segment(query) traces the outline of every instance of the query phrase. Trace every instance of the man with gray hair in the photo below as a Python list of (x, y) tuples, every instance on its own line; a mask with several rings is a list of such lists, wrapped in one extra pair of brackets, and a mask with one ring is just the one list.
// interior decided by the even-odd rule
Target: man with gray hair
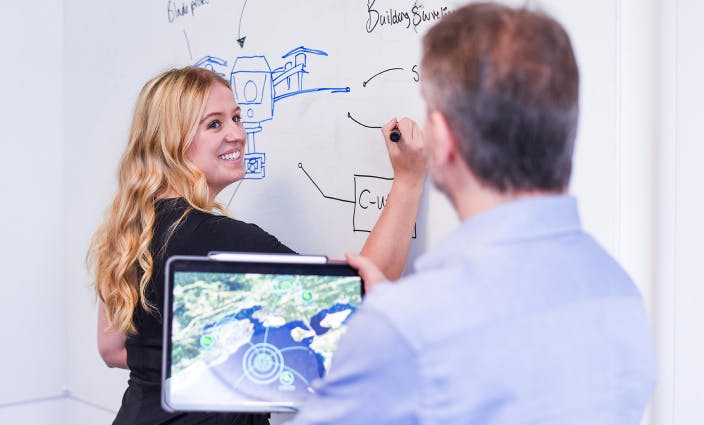
[(462, 222), (449, 237), (417, 261), (415, 273), (391, 284), (366, 258), (348, 255), (348, 260), (374, 288), (349, 323), (329, 373), (295, 419), (294, 424), (620, 424), (639, 424), (654, 386), (655, 367), (651, 331), (640, 294), (628, 275), (591, 236), (582, 231), (575, 199), (567, 195), (578, 116), (579, 73), (569, 38), (559, 23), (544, 13), (492, 3), (473, 3), (449, 14), (424, 36), (421, 70), (422, 93), (428, 108), (423, 139), (433, 182), (449, 199)]

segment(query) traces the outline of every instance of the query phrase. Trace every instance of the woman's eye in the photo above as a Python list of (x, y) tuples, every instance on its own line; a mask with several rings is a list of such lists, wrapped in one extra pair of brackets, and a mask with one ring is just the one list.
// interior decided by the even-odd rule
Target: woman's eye
[(216, 120), (208, 124), (207, 128), (210, 129), (215, 129), (219, 128), (221, 124), (220, 121)]
[(234, 123), (239, 124), (241, 121), (241, 116), (239, 115), (234, 115), (232, 118), (232, 120)]

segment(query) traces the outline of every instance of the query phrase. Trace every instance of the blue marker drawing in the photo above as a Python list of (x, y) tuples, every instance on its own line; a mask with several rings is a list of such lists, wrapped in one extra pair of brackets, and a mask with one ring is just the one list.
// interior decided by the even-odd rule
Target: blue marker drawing
[[(247, 134), (247, 145), (244, 159), (246, 172), (245, 179), (263, 179), (266, 175), (266, 153), (257, 150), (255, 135), (263, 131), (262, 123), (272, 120), (275, 115), (275, 103), (281, 100), (303, 94), (319, 92), (346, 93), (350, 91), (350, 87), (305, 87), (305, 75), (310, 74), (307, 65), (309, 55), (328, 56), (326, 52), (299, 46), (280, 57), (285, 60), (284, 64), (272, 70), (266, 56), (239, 56), (234, 60), (230, 73), (230, 83), (233, 89), (236, 101), (242, 110), (242, 121)], [(206, 56), (194, 64), (221, 74), (217, 69), (227, 68), (227, 61), (211, 56)]]
[(227, 61), (216, 57), (210, 56), (205, 56), (193, 65), (195, 66), (207, 69), (216, 73), (226, 79), (226, 75), (223, 73), (218, 71), (216, 68), (220, 68), (227, 67)]

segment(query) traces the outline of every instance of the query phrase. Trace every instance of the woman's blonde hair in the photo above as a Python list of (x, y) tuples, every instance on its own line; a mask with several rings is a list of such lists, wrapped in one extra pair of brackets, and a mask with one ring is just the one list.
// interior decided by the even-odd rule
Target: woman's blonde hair
[(146, 287), (152, 276), (153, 260), (150, 250), (155, 220), (154, 202), (167, 192), (175, 193), (184, 198), (191, 208), (204, 211), (223, 210), (222, 206), (212, 200), (204, 174), (187, 159), (186, 152), (195, 135), (207, 101), (211, 85), (217, 83), (230, 87), (225, 79), (207, 69), (187, 67), (168, 71), (152, 79), (142, 88), (135, 106), (127, 147), (119, 165), (117, 193), (102, 223), (93, 235), (87, 257), (98, 296), (105, 306), (109, 326), (125, 334), (137, 332), (132, 319), (138, 303), (147, 311), (152, 311), (153, 307), (146, 298)]

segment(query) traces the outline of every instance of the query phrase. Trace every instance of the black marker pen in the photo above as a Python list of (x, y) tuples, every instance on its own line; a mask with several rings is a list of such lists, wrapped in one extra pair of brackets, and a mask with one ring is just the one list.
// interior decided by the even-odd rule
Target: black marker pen
[(401, 138), (401, 133), (399, 129), (397, 124), (391, 131), (389, 137), (392, 142), (398, 142)]

